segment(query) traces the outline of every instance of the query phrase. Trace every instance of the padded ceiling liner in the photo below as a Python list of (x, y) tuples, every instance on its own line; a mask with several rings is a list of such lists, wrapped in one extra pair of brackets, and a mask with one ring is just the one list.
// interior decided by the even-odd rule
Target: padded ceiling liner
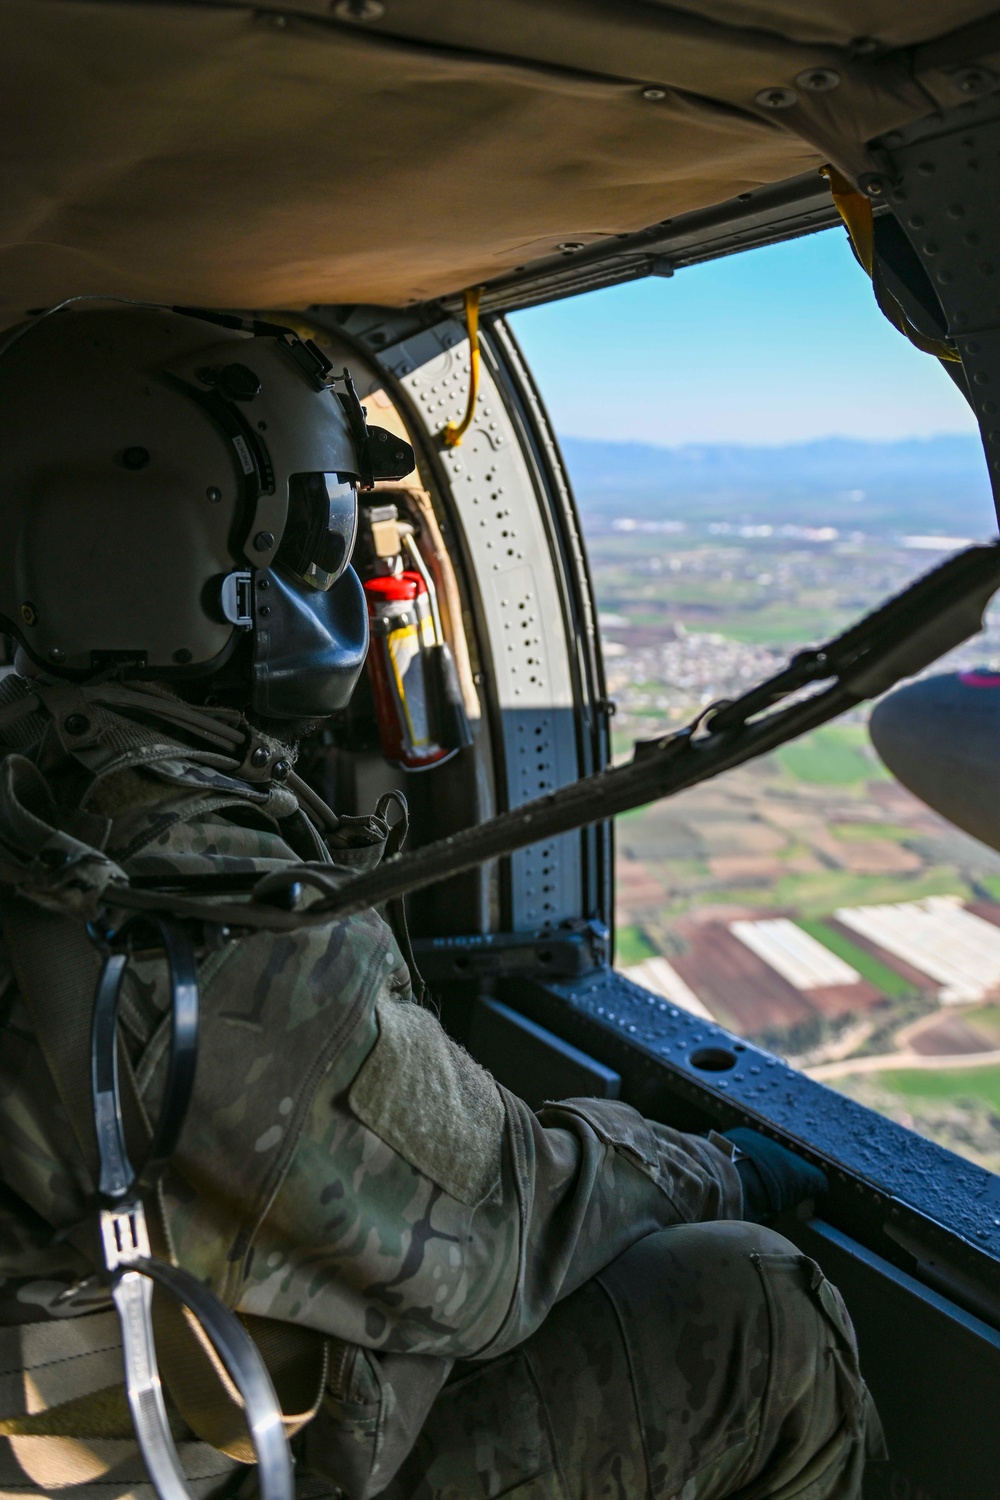
[[(709, 0), (679, 7), (639, 0), (388, 0), (367, 22), (346, 20), (334, 0), (301, 0), (264, 10), (225, 0), (149, 3), (138, 0), (0, 0), (0, 315), (5, 321), (78, 292), (100, 292), (217, 306), (269, 308), (358, 301), (397, 305), (450, 293), (554, 252), (562, 245), (630, 232), (816, 167), (827, 158), (855, 168), (869, 137), (959, 99), (947, 68), (1000, 49), (989, 24), (934, 50), (937, 38), (995, 13), (979, 0)], [(756, 94), (817, 67), (835, 68), (842, 83), (825, 94), (800, 92), (798, 106), (774, 112), (756, 105)]]

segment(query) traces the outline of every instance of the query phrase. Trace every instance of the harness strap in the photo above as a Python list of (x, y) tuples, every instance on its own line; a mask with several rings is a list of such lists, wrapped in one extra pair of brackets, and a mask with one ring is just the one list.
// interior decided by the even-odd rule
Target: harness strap
[[(414, 996), (419, 1004), (436, 1011), (436, 1007), (417, 965), (408, 928), (404, 899), (400, 896), (385, 903), (385, 915), (400, 947), (401, 956), (409, 971)], [(382, 795), (376, 806), (376, 814), (385, 821), (389, 829), (385, 845), (385, 857), (391, 859), (401, 853), (409, 828), (409, 815), (407, 802), (401, 791), (394, 790)], [(401, 815), (394, 824), (388, 826), (388, 812), (394, 804)]]
[[(10, 891), (0, 891), (0, 916), (17, 981), (37, 1039), (79, 1147), (91, 1185), (97, 1184), (99, 1170), (89, 1067), (93, 997), (100, 973), (100, 960), (80, 921), (43, 909)], [(126, 1084), (122, 1100), (127, 1138), (141, 1148), (150, 1135), (130, 1067), (123, 1067), (121, 1074)]]
[[(157, 1359), (175, 1406), (198, 1437), (240, 1463), (254, 1464), (255, 1454), (241, 1397), (199, 1319), (188, 1307), (158, 1291), (154, 1291), (152, 1314)], [(328, 1367), (328, 1340), (305, 1326), (244, 1315), (238, 1319), (263, 1360), (279, 1401), (283, 1433), (289, 1440), (307, 1425), (320, 1409)]]
[[(241, 1371), (252, 1369), (254, 1344), (248, 1330), (196, 1282), (166, 1260), (150, 1260), (150, 1245), (139, 1243), (112, 1291), (122, 1320), (129, 1398), (140, 1442), (162, 1496), (177, 1500), (188, 1494), (172, 1448), (161, 1439), (167, 1428), (157, 1370), (158, 1365), (183, 1417), (200, 1438), (243, 1463), (252, 1463), (257, 1455), (246, 1423), (246, 1406), (231, 1374), (235, 1357)], [(93, 996), (102, 973), (99, 957), (78, 920), (46, 911), (12, 893), (1, 892), (0, 916), (18, 984), (38, 1042), (73, 1130), (91, 1184), (97, 1184), (107, 1167), (97, 1143), (87, 1058), (90, 1054)], [(322, 1396), (326, 1367), (325, 1342), (307, 1329), (296, 1329), (285, 1339), (271, 1337), (272, 1356), (284, 1373), (282, 1383), (297, 1402), (293, 1413), (267, 1438), (272, 1466), (280, 1470), (279, 1445), (314, 1415)], [(119, 1045), (118, 1089), (130, 1153), (140, 1161), (148, 1150), (153, 1137), (126, 1054)], [(155, 1210), (148, 1224), (159, 1255), (167, 1252), (166, 1233)], [(153, 1297), (155, 1281), (174, 1295)]]

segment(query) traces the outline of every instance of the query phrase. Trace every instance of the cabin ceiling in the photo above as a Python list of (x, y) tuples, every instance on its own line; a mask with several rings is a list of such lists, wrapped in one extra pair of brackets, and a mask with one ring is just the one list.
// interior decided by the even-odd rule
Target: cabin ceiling
[[(75, 293), (113, 293), (170, 302), (245, 308), (293, 308), (358, 302), (400, 306), (448, 295), (574, 247), (597, 244), (789, 179), (832, 159), (856, 174), (869, 139), (963, 98), (961, 68), (1000, 55), (1000, 13), (984, 0), (697, 0), (683, 8), (648, 0), (313, 0), (251, 6), (232, 0), (0, 0), (0, 316), (6, 322)], [(775, 110), (757, 101), (763, 90), (794, 90), (794, 104)], [(837, 86), (817, 91), (800, 83), (820, 69), (838, 75)]]

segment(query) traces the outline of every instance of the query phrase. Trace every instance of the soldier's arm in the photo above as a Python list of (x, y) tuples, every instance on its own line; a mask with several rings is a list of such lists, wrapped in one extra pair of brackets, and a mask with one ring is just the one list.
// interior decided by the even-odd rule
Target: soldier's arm
[(246, 1312), (299, 1321), (372, 1348), (460, 1357), (494, 1354), (527, 1338), (556, 1302), (646, 1234), (675, 1223), (740, 1215), (740, 1182), (729, 1158), (706, 1141), (646, 1121), (626, 1104), (581, 1099), (548, 1106), (537, 1115), (504, 1090), (449, 1037), (428, 1010), (382, 993), (366, 1036), (359, 1036), (321, 1082), (283, 1183), (261, 1225), (239, 1303)]
[(554, 1302), (569, 1294), (645, 1235), (672, 1224), (742, 1216), (743, 1198), (739, 1176), (728, 1154), (702, 1138), (647, 1120), (629, 1106), (617, 1101), (578, 1099), (546, 1104), (536, 1115), (522, 1101), (504, 1091), (509, 1141), (516, 1165), (513, 1176), (521, 1222), (520, 1277), (503, 1326), (487, 1352), (491, 1355), (522, 1341), (539, 1325)]

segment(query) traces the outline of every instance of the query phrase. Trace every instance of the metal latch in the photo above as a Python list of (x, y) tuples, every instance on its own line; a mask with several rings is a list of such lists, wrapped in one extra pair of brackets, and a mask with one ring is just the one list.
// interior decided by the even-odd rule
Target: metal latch
[(251, 629), (253, 624), (252, 599), (252, 573), (248, 571), (233, 571), (222, 579), (220, 598), (221, 609), (225, 619), (238, 628)]

